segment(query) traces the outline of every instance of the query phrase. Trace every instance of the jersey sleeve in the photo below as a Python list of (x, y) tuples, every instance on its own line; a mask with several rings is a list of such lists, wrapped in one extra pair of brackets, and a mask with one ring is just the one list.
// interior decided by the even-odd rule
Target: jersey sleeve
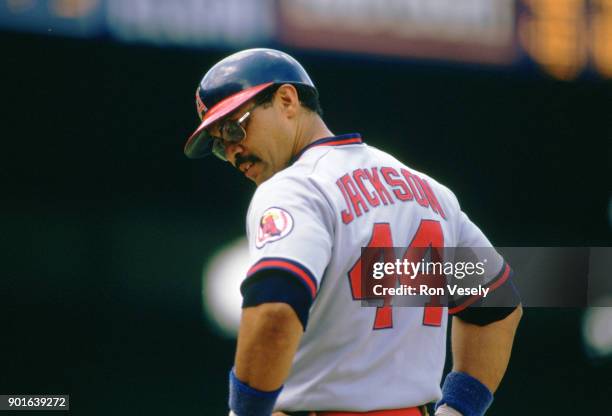
[[(512, 275), (511, 268), (493, 246), (489, 240), (476, 224), (474, 224), (464, 212), (460, 211), (457, 217), (457, 247), (453, 248), (455, 265), (470, 263), (474, 264), (483, 272), (475, 277), (466, 277), (461, 280), (454, 280), (465, 288), (474, 288), (479, 286), (488, 289), (488, 297), (484, 298), (482, 294), (467, 296), (456, 296), (449, 300), (449, 313), (454, 314), (458, 313), (470, 306), (500, 306), (505, 302), (497, 296), (493, 297), (492, 293), (507, 282)], [(501, 303), (499, 305), (493, 302)]]
[(251, 264), (245, 282), (259, 272), (267, 270), (282, 270), (284, 275), (295, 279), (305, 286), (313, 299), (315, 298), (323, 275), (331, 257), (333, 234), (331, 207), (321, 192), (305, 178), (285, 178), (278, 181), (273, 178), (270, 183), (266, 183), (260, 186), (254, 196), (247, 217), (247, 231)]

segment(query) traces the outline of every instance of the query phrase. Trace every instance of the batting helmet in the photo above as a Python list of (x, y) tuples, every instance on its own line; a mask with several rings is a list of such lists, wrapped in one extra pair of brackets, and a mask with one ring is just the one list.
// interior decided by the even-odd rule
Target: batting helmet
[(316, 89), (312, 81), (302, 66), (294, 58), (283, 52), (271, 49), (258, 48), (240, 51), (223, 59), (212, 67), (203, 77), (196, 91), (196, 107), (201, 123), (187, 141), (183, 152), (190, 158), (199, 158), (210, 154), (211, 144), (207, 130), (210, 125), (238, 108), (243, 104), (271, 85), (287, 83), (294, 84), (302, 84)]

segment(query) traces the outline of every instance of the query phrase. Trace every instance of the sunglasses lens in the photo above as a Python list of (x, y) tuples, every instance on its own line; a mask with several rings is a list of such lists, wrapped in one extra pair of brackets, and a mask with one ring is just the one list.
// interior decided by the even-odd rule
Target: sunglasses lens
[(227, 141), (234, 142), (238, 142), (244, 139), (246, 133), (242, 126), (238, 122), (233, 120), (228, 120), (223, 126), (222, 131), (222, 135)]
[(212, 144), (212, 153), (223, 161), (227, 161), (225, 143), (238, 143), (246, 138), (246, 130), (242, 127), (241, 123), (243, 123), (250, 114), (250, 112), (246, 112), (239, 120), (226, 120), (219, 126), (221, 137), (213, 136), (211, 134)]
[(212, 151), (213, 154), (220, 159), (224, 161), (228, 161), (225, 155), (225, 147), (223, 143), (223, 140), (218, 138), (213, 138)]

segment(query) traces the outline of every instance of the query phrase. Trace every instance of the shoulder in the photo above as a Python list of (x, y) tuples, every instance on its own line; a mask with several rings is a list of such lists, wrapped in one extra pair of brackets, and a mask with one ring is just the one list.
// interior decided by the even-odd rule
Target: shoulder
[(427, 183), (436, 193), (436, 194), (440, 195), (441, 199), (445, 201), (453, 211), (460, 211), (460, 206), (459, 201), (457, 197), (453, 191), (447, 186), (443, 184), (434, 178), (425, 173), (414, 170), (413, 171), (422, 177)]
[(307, 167), (298, 164), (294, 164), (279, 172), (263, 183), (257, 188), (253, 196), (253, 202), (269, 199), (290, 199), (302, 196), (306, 193), (313, 191), (313, 187), (311, 178), (312, 170)]
[(418, 177), (420, 182), (425, 185), (428, 191), (431, 190), (434, 195), (443, 207), (445, 212), (452, 214), (450, 215), (457, 214), (461, 209), (458, 199), (453, 191), (448, 187), (435, 178), (431, 176), (427, 173), (416, 169), (391, 155), (391, 154), (370, 146), (370, 151), (377, 155), (375, 156), (384, 163), (390, 166), (399, 166), (402, 173), (405, 171), (409, 172), (408, 176), (414, 176)]
[(267, 210), (271, 208), (279, 208), (284, 210), (309, 212), (315, 214), (325, 209), (327, 204), (325, 195), (320, 189), (312, 178), (313, 173), (311, 168), (302, 164), (295, 164), (276, 174), (258, 187), (254, 194), (250, 204), (247, 218), (252, 219), (259, 218)]

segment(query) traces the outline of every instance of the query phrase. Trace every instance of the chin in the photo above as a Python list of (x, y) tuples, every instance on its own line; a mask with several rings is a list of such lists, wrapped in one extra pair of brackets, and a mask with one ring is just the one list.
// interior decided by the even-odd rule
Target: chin
[(258, 177), (251, 179), (257, 186), (261, 185), (267, 178), (265, 179), (259, 178), (261, 177)]
[(262, 173), (250, 179), (258, 186), (265, 182), (267, 180), (272, 176), (270, 175), (266, 175), (263, 173)]

